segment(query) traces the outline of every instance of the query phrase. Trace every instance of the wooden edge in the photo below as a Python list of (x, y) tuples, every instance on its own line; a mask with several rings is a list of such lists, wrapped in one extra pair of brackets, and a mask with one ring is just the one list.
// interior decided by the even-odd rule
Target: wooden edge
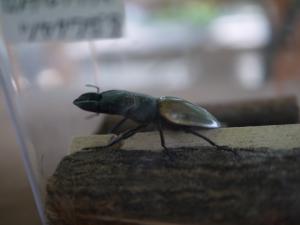
[[(272, 150), (283, 149), (292, 150), (300, 146), (300, 124), (295, 124), (291, 125), (277, 125), (269, 126), (247, 127), (224, 128), (198, 131), (219, 145), (226, 146), (237, 149), (241, 148), (258, 149), (264, 148)], [(158, 132), (154, 131), (155, 132), (147, 132), (139, 133), (120, 144), (113, 146), (113, 149), (134, 150), (147, 150), (160, 151), (162, 149)], [(164, 131), (166, 143), (167, 146), (171, 148), (189, 147), (210, 146), (207, 142), (191, 134), (180, 131), (171, 131), (168, 130)], [(72, 143), (70, 153), (74, 153), (86, 148), (94, 148), (106, 145), (115, 135), (111, 134), (106, 135), (93, 135), (74, 138)]]

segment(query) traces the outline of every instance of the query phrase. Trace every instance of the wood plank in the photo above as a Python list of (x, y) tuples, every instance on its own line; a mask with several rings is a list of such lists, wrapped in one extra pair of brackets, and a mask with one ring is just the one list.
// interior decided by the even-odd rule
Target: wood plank
[[(208, 130), (198, 131), (218, 144), (228, 146), (232, 148), (266, 148), (274, 150), (281, 149), (291, 150), (300, 146), (300, 124), (294, 124), (292, 125), (278, 125), (268, 126), (250, 127), (228, 128), (224, 128)], [(122, 145), (114, 146), (114, 150), (120, 148), (123, 150), (147, 150), (158, 151), (162, 150), (160, 143), (159, 135), (157, 131), (147, 132), (139, 133), (124, 142)], [(165, 130), (166, 145), (172, 148), (210, 146), (207, 142), (193, 135), (178, 131)], [(109, 134), (107, 135), (93, 135), (74, 138), (71, 148), (71, 153), (77, 152), (83, 148), (90, 148), (104, 146), (116, 135)]]

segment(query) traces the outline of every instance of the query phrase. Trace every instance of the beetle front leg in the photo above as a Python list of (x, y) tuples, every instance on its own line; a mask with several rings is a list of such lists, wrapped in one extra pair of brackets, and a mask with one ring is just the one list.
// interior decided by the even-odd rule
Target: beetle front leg
[(109, 133), (113, 133), (118, 129), (126, 122), (128, 118), (124, 118), (120, 121), (107, 132)]
[(117, 138), (112, 141), (112, 142), (105, 146), (103, 146), (103, 148), (110, 147), (120, 142), (121, 141), (126, 139), (132, 136), (138, 132), (140, 130), (148, 126), (148, 124), (143, 124), (141, 125), (140, 125), (133, 129), (127, 131), (116, 137)]

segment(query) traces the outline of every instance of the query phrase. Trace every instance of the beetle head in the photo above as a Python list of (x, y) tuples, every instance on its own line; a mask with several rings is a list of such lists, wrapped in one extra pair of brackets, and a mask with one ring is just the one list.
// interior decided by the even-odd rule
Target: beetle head
[(97, 113), (99, 112), (99, 108), (100, 102), (102, 98), (102, 95), (97, 93), (85, 93), (83, 94), (73, 101), (73, 104), (82, 109), (86, 111), (94, 112)]

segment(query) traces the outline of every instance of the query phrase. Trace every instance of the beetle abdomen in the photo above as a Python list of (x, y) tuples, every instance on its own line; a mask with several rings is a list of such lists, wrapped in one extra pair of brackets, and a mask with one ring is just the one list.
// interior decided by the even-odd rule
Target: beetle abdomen
[(188, 126), (194, 126), (206, 128), (219, 128), (220, 124), (216, 118), (210, 113), (202, 107), (195, 105), (183, 99), (178, 98), (174, 97), (168, 97), (164, 96), (159, 99), (159, 105), (158, 103), (159, 111), (160, 115), (169, 122), (177, 125)]

